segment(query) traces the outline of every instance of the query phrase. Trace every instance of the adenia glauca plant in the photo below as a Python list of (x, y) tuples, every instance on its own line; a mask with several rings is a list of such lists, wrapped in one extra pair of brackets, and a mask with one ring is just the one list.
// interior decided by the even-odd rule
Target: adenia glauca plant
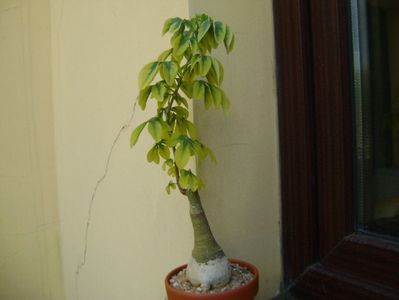
[(198, 139), (196, 127), (189, 119), (190, 114), (188, 100), (193, 99), (203, 101), (206, 109), (211, 107), (220, 108), (227, 114), (229, 107), (229, 101), (225, 93), (220, 87), (223, 81), (224, 71), (222, 63), (216, 58), (211, 55), (213, 49), (223, 45), (228, 53), (233, 49), (235, 37), (229, 26), (219, 21), (215, 21), (207, 15), (203, 14), (190, 19), (172, 18), (166, 20), (162, 31), (163, 35), (167, 33), (172, 34), (170, 42), (171, 47), (160, 54), (156, 60), (145, 65), (139, 73), (139, 89), (138, 104), (145, 111), (148, 100), (153, 98), (157, 103), (157, 109), (154, 116), (134, 129), (130, 141), (132, 147), (136, 144), (141, 133), (146, 126), (155, 143), (148, 152), (147, 161), (162, 165), (162, 169), (173, 178), (165, 187), (168, 194), (175, 189), (188, 198), (194, 234), (194, 247), (192, 251), (192, 257), (188, 265), (186, 274), (191, 283), (208, 289), (212, 286), (221, 286), (229, 281), (231, 274), (230, 264), (224, 252), (215, 239), (210, 228), (200, 200), (199, 190), (203, 185), (203, 181), (187, 166), (191, 158), (195, 158), (198, 164), (208, 156), (215, 161), (214, 153)]

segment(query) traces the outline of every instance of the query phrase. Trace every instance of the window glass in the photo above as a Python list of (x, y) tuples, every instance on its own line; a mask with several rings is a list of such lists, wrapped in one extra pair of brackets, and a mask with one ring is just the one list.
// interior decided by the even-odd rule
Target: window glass
[(354, 128), (356, 140), (355, 150), (356, 162), (355, 174), (357, 207), (357, 217), (358, 229), (365, 232), (385, 235), (395, 238), (399, 238), (399, 0), (352, 0), (351, 5), (351, 11), (353, 50), (354, 112), (355, 117)]

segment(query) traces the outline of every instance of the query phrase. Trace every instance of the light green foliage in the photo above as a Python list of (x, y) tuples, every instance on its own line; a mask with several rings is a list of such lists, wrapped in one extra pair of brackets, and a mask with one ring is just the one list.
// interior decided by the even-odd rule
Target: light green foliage
[(158, 62), (151, 62), (144, 66), (142, 70), (140, 71), (139, 76), (139, 86), (140, 90), (141, 90), (148, 86), (155, 77), (157, 73), (159, 64)]
[(179, 67), (177, 63), (172, 61), (167, 61), (162, 64), (161, 75), (165, 80), (168, 85), (171, 86), (174, 84), (175, 80), (176, 77), (178, 73)]
[(225, 24), (221, 22), (217, 21), (214, 24), (214, 29), (215, 41), (216, 39), (217, 43), (220, 43), (225, 40), (224, 39), (226, 34), (226, 28), (227, 28)]
[[(193, 192), (197, 191), (203, 184), (202, 180), (190, 170), (186, 168), (192, 156), (199, 163), (209, 156), (212, 160), (216, 161), (214, 153), (197, 139), (197, 130), (195, 126), (189, 119), (188, 100), (193, 99), (204, 102), (205, 109), (212, 107), (221, 108), (227, 114), (230, 103), (225, 93), (220, 87), (224, 78), (224, 69), (222, 63), (212, 55), (212, 50), (217, 48), (223, 44), (227, 53), (231, 52), (234, 46), (235, 37), (230, 27), (222, 22), (213, 20), (209, 16), (202, 14), (191, 19), (171, 18), (165, 21), (161, 34), (171, 33), (170, 43), (171, 47), (160, 54), (156, 61), (146, 64), (139, 73), (139, 84), (140, 92), (138, 98), (138, 104), (145, 111), (149, 99), (154, 99), (157, 104), (157, 109), (154, 117), (136, 127), (132, 132), (130, 141), (131, 147), (136, 144), (141, 133), (146, 126), (149, 133), (154, 140), (154, 144), (147, 154), (147, 161), (158, 164), (163, 160), (162, 169), (174, 179), (167, 184), (166, 189), (168, 194), (174, 189), (179, 188), (180, 192), (185, 193), (189, 190)], [(159, 81), (153, 83), (159, 74)]]
[(148, 126), (147, 127), (148, 131), (156, 142), (157, 142), (161, 141), (163, 128), (159, 118), (158, 117), (154, 117), (148, 122)]
[(135, 145), (137, 143), (139, 136), (144, 128), (146, 124), (146, 122), (145, 122), (136, 127), (133, 131), (131, 135), (130, 143), (131, 147)]

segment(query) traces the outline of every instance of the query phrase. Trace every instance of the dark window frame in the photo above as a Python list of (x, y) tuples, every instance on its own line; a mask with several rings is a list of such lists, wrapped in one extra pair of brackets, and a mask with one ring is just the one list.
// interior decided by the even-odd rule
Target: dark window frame
[(351, 96), (349, 16), (349, 0), (274, 0), (278, 95), (281, 172), (283, 262), (284, 266), (284, 285), (288, 293), (302, 299), (399, 299), (399, 243), (358, 233), (355, 229), (353, 196), (353, 166), (352, 149), (353, 145)]

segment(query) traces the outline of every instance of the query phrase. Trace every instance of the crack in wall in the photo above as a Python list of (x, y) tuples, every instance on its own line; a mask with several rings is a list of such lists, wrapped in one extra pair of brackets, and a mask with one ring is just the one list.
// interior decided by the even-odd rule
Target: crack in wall
[(79, 276), (87, 261), (88, 249), (88, 242), (90, 227), (92, 216), (92, 211), (93, 207), (96, 197), (98, 189), (106, 178), (108, 173), (111, 159), (114, 149), (120, 138), (123, 132), (130, 127), (134, 117), (136, 108), (137, 100), (136, 100), (133, 106), (131, 114), (128, 120), (119, 130), (112, 143), (107, 156), (104, 170), (103, 174), (97, 181), (91, 195), (86, 222), (84, 243), (83, 256), (81, 261), (77, 266), (75, 273), (75, 284), (76, 296), (77, 300), (79, 300), (79, 291), (78, 284)]

